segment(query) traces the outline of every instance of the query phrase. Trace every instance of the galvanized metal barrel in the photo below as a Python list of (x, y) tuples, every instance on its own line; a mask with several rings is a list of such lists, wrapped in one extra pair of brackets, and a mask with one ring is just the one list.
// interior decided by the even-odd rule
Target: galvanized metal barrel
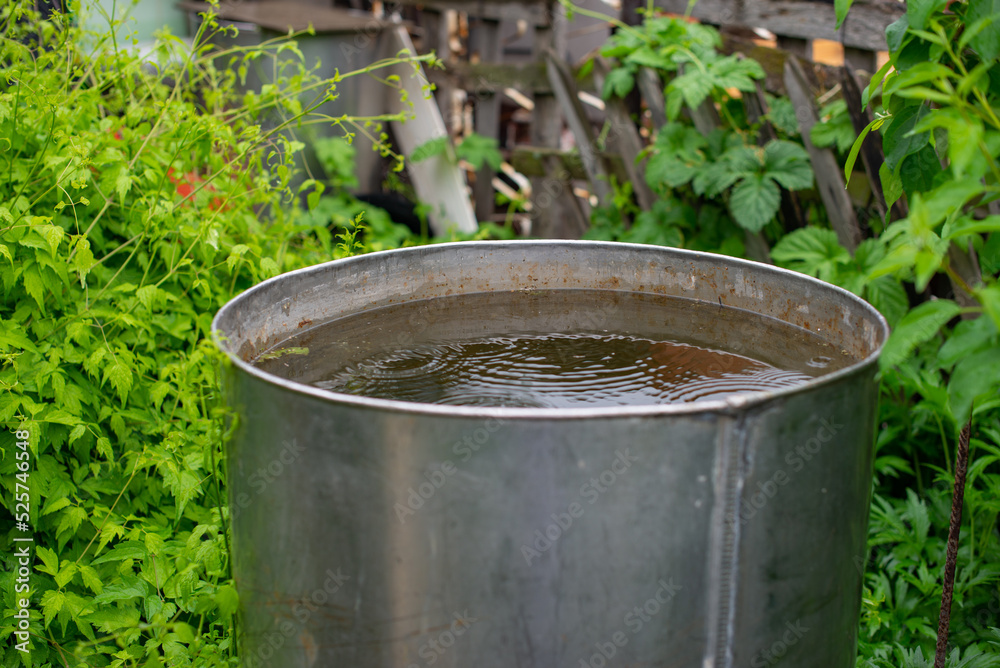
[[(876, 310), (851, 293), (794, 272), (722, 256), (642, 245), (563, 241), (519, 241), (443, 244), (359, 256), (290, 273), (264, 282), (228, 303), (213, 321), (218, 343), (232, 360), (224, 374), (227, 400), (239, 418), (227, 455), (234, 566), (242, 613), (242, 659), (245, 666), (387, 668), (569, 668), (619, 666), (851, 668), (854, 664), (869, 502), (877, 389), (876, 358), (889, 330)], [(636, 291), (695, 299), (767, 315), (818, 333), (856, 359), (853, 365), (794, 387), (685, 404), (569, 409), (441, 406), (336, 394), (266, 374), (247, 362), (266, 349), (333, 318), (398, 303), (447, 295), (528, 288)]]

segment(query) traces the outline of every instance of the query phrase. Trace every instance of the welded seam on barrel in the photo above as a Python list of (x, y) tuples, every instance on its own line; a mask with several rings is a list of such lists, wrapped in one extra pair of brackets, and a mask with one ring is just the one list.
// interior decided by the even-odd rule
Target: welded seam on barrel
[(726, 519), (735, 517), (738, 510), (748, 464), (747, 459), (748, 430), (746, 413), (739, 413), (728, 421), (727, 427), (720, 429), (716, 456), (718, 461), (716, 501), (712, 519), (713, 528), (710, 540), (710, 570), (707, 607), (708, 640), (702, 668), (731, 668), (735, 617), (739, 552), (738, 548), (740, 528), (739, 522), (731, 522)]

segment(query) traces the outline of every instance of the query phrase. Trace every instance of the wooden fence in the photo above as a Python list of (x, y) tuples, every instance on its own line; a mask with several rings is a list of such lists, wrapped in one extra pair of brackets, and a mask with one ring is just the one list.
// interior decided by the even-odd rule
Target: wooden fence
[[(508, 0), (458, 2), (451, 0), (402, 0), (401, 5), (420, 8), (413, 19), (424, 30), (423, 48), (439, 52), (448, 69), (432, 73), (446, 118), (454, 118), (455, 91), (464, 91), (476, 133), (495, 138), (507, 137), (506, 151), (509, 162), (532, 181), (531, 233), (543, 237), (578, 237), (586, 228), (590, 202), (608, 200), (608, 175), (633, 183), (640, 206), (646, 206), (650, 196), (633, 162), (644, 141), (618, 104), (590, 106), (579, 103), (597, 90), (592, 77), (578, 83), (559, 55), (568, 52), (573, 32), (554, 1)], [(721, 28), (726, 52), (740, 52), (761, 62), (768, 74), (759, 96), (747, 96), (747, 104), (759, 113), (764, 91), (789, 95), (796, 106), (806, 144), (812, 158), (824, 204), (842, 240), (851, 249), (860, 238), (860, 226), (831, 152), (811, 145), (808, 129), (817, 122), (815, 98), (837, 86), (850, 104), (852, 118), (863, 125), (867, 117), (858, 100), (848, 99), (858, 87), (857, 77), (874, 72), (879, 51), (885, 51), (885, 28), (905, 12), (905, 5), (895, 0), (857, 0), (842, 28), (836, 30), (833, 4), (803, 0), (699, 0), (691, 12), (694, 18)], [(474, 199), (480, 220), (495, 218), (494, 186), (503, 186), (486, 167), (474, 176)], [(825, 67), (808, 61), (814, 40), (840, 42), (847, 69)], [(508, 53), (503, 43), (512, 23), (533, 36), (531, 56)], [(607, 155), (591, 150), (593, 133), (607, 120), (615, 125), (618, 142)], [(662, 86), (654, 85), (650, 71), (640, 80), (645, 106), (659, 125), (657, 96), (662, 97)], [(646, 0), (622, 0), (621, 19), (633, 25), (642, 19), (637, 10)], [(514, 117), (528, 122), (527, 132), (513, 133), (500, 127), (509, 107), (515, 107)], [(862, 160), (873, 186), (878, 184), (878, 159), (868, 145)], [(681, 14), (688, 10), (688, 0), (657, 0), (662, 11)], [(759, 239), (747, 238), (748, 245), (763, 260), (768, 256)], [(773, 34), (776, 49), (761, 45), (759, 28)], [(574, 149), (566, 150), (567, 129), (572, 133)], [(467, 31), (455, 39), (455, 25)], [(795, 202), (785, 204), (794, 212)]]

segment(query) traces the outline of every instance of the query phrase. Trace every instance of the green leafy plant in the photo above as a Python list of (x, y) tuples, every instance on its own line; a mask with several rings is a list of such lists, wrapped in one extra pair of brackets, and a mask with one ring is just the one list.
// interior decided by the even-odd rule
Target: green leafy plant
[(420, 162), (434, 156), (441, 155), (446, 157), (455, 164), (461, 161), (467, 162), (473, 170), (478, 170), (484, 165), (488, 165), (495, 170), (500, 170), (502, 159), (497, 140), (474, 133), (470, 134), (454, 147), (448, 137), (440, 137), (429, 141), (417, 147), (409, 158), (414, 162)]
[[(681, 18), (657, 16), (650, 6), (640, 27), (616, 23), (617, 30), (601, 51), (602, 56), (614, 59), (615, 64), (604, 79), (602, 95), (607, 99), (625, 96), (633, 90), (642, 70), (647, 68), (667, 82), (664, 91), (666, 124), (656, 130), (652, 143), (646, 148), (646, 181), (660, 200), (650, 211), (635, 211), (617, 197), (613, 209), (596, 211), (593, 223), (596, 228), (587, 237), (708, 247), (699, 237), (713, 238), (712, 228), (720, 224), (726, 229), (723, 252), (742, 254), (742, 230), (758, 234), (778, 217), (783, 190), (811, 189), (813, 181), (811, 164), (802, 145), (790, 140), (799, 130), (789, 101), (768, 96), (771, 106), (765, 119), (785, 136), (759, 143), (760, 123), (749, 124), (739, 93), (757, 93), (757, 81), (765, 76), (760, 64), (738, 54), (722, 55), (720, 34), (714, 29)], [(664, 215), (667, 209), (675, 209), (679, 201), (698, 210), (704, 207), (727, 213), (704, 228), (689, 216)], [(564, 0), (563, 4), (581, 13), (594, 14)], [(692, 122), (696, 115), (702, 119), (697, 126)]]
[[(791, 233), (774, 248), (774, 260), (846, 286), (876, 304), (895, 326), (880, 361), (883, 388), (882, 427), (878, 441), (876, 500), (870, 525), (873, 554), (866, 577), (860, 653), (863, 666), (931, 666), (954, 469), (951, 456), (959, 427), (971, 418), (970, 460), (950, 633), (949, 666), (989, 666), (999, 662), (997, 582), (1000, 578), (1000, 538), (997, 531), (998, 451), (1000, 432), (1000, 289), (996, 254), (1000, 244), (1000, 220), (992, 206), (1000, 194), (1000, 121), (1000, 15), (990, 1), (946, 2), (907, 2), (907, 14), (887, 29), (890, 59), (863, 93), (864, 102), (875, 105), (875, 118), (855, 142), (844, 165), (849, 178), (866, 135), (879, 135), (886, 159), (879, 171), (887, 204), (900, 204), (906, 215), (881, 221), (882, 232), (859, 247), (852, 258), (827, 232), (810, 228)], [(846, 14), (850, 2), (837, 2), (840, 19)]]
[[(0, 5), (0, 281), (4, 294), (0, 322), (0, 474), (5, 506), (13, 511), (15, 460), (14, 429), (29, 432), (31, 529), (34, 540), (29, 654), (5, 641), (2, 665), (119, 666), (236, 666), (235, 619), (238, 597), (230, 577), (222, 443), (226, 437), (215, 372), (220, 357), (208, 339), (212, 314), (236, 293), (269, 276), (360, 250), (348, 238), (336, 246), (327, 221), (302, 213), (292, 191), (294, 155), (302, 148), (286, 130), (313, 121), (312, 111), (336, 92), (336, 82), (320, 80), (303, 62), (293, 40), (282, 38), (251, 49), (235, 46), (211, 15), (206, 16), (192, 49), (166, 34), (157, 45), (155, 63), (116, 45), (119, 19), (105, 16), (113, 29), (102, 35), (83, 33), (78, 18), (57, 13), (42, 19), (30, 1)], [(14, 527), (1, 533), (0, 597), (4, 608), (3, 640), (10, 637), (15, 604)], [(275, 84), (240, 92), (239, 79), (251, 60), (274, 63)], [(379, 134), (379, 125), (396, 117), (339, 120), (345, 131)], [(301, 186), (312, 204), (319, 203), (318, 184), (308, 181)], [(375, 63), (368, 71), (416, 60), (403, 56)]]
[(758, 232), (777, 215), (781, 200), (780, 187), (794, 190), (808, 188), (813, 184), (812, 166), (804, 149), (798, 144), (783, 140), (774, 140), (762, 147), (746, 146), (738, 134), (716, 129), (707, 138), (694, 128), (678, 123), (669, 123), (660, 130), (652, 147), (646, 175), (647, 181), (658, 190), (678, 188), (689, 184), (696, 195), (708, 198), (724, 198), (734, 221), (747, 230)]

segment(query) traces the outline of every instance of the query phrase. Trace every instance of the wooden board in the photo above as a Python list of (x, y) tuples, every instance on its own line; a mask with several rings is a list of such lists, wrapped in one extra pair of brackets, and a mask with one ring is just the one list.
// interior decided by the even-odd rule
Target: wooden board
[(786, 73), (785, 82), (789, 97), (795, 107), (804, 145), (809, 153), (819, 192), (827, 212), (831, 225), (836, 232), (839, 242), (853, 254), (854, 250), (862, 240), (862, 234), (849, 196), (846, 191), (842, 173), (835, 156), (829, 149), (822, 149), (814, 145), (810, 138), (811, 129), (818, 121), (815, 105), (814, 92), (807, 82), (803, 69), (796, 57), (792, 56), (785, 63)]
[[(620, 154), (639, 207), (644, 210), (650, 210), (657, 199), (645, 180), (646, 159), (639, 160), (645, 146), (635, 124), (629, 115), (624, 100), (615, 97), (605, 101), (610, 130), (608, 138)], [(595, 59), (594, 72), (596, 88), (599, 91), (603, 89), (603, 81), (610, 69), (610, 64), (604, 59), (599, 57)]]
[[(579, 153), (563, 151), (556, 148), (522, 145), (513, 149), (510, 160), (511, 164), (519, 173), (529, 177), (540, 177), (548, 175), (548, 166), (553, 160), (558, 164), (558, 168), (568, 180), (585, 180), (589, 178)], [(608, 152), (600, 152), (600, 157), (614, 175), (621, 181), (628, 178), (622, 156)]]
[[(251, 2), (229, 0), (221, 2), (218, 11), (218, 16), (226, 20), (252, 23), (267, 29), (282, 33), (303, 31), (312, 26), (316, 32), (351, 33), (377, 32), (393, 24), (376, 19), (368, 12), (318, 6), (298, 1), (279, 1), (271, 0)], [(186, 0), (178, 3), (178, 7), (185, 11), (202, 13), (212, 9), (208, 3)]]
[(546, 57), (547, 69), (555, 94), (570, 128), (576, 140), (576, 144), (590, 183), (590, 189), (599, 199), (602, 206), (610, 206), (613, 196), (610, 181), (596, 148), (596, 138), (588, 118), (578, 97), (578, 90), (568, 67), (551, 50)]
[(438, 11), (454, 10), (467, 13), (478, 18), (487, 19), (495, 21), (510, 20), (525, 20), (536, 26), (548, 26), (551, 21), (544, 2), (534, 0), (395, 0), (398, 4), (407, 5), (416, 5), (429, 10)]
[[(881, 0), (855, 1), (840, 31), (835, 29), (836, 21), (833, 4), (803, 0), (698, 0), (690, 15), (704, 22), (719, 25), (739, 25), (767, 29), (779, 36), (804, 39), (826, 39), (840, 42), (846, 46), (871, 51), (886, 51), (885, 28), (906, 13), (906, 5), (896, 0)], [(656, 0), (656, 5), (669, 12), (683, 15), (688, 9), (688, 0)]]
[[(436, 235), (446, 235), (453, 229), (463, 233), (474, 233), (478, 227), (466, 186), (463, 172), (444, 155), (436, 155), (417, 163), (408, 160), (406, 164), (418, 197), (430, 206), (429, 222)], [(423, 68), (416, 72), (411, 64), (399, 64), (390, 73), (398, 76), (412, 106), (403, 103), (398, 92), (385, 86), (384, 93), (387, 97), (386, 107), (389, 113), (405, 113), (414, 117), (404, 123), (392, 122), (393, 133), (404, 155), (410, 156), (416, 148), (434, 139), (449, 136), (434, 99), (425, 97)], [(382, 33), (382, 57), (391, 57), (403, 51), (416, 54), (405, 27), (399, 25)]]

